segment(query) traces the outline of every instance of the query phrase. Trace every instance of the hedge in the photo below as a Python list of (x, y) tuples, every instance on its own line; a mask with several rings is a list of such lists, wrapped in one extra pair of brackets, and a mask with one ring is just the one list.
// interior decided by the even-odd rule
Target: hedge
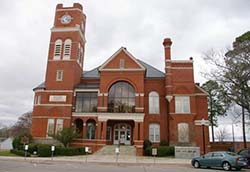
[[(19, 150), (14, 149), (10, 150), (11, 153), (21, 156), (25, 156), (25, 151), (23, 150)], [(29, 157), (31, 156), (29, 152), (27, 152), (26, 156)]]
[(174, 147), (170, 146), (161, 146), (157, 147), (147, 147), (145, 150), (145, 155), (148, 156), (152, 156), (152, 148), (156, 148), (157, 150), (157, 157), (173, 156), (174, 156), (174, 151), (175, 153)]
[(57, 147), (55, 153), (56, 155), (61, 156), (65, 156), (80, 155), (85, 155), (85, 149), (84, 147), (78, 148), (69, 147), (71, 148), (59, 147)]

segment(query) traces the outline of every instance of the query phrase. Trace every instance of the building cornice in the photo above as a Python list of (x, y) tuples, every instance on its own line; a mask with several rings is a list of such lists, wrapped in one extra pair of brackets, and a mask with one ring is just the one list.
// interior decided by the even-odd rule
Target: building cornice
[(84, 43), (86, 43), (86, 40), (84, 35), (81, 30), (80, 26), (76, 25), (78, 26), (72, 27), (64, 27), (66, 28), (60, 27), (55, 27), (51, 28), (51, 32), (79, 32), (80, 35)]

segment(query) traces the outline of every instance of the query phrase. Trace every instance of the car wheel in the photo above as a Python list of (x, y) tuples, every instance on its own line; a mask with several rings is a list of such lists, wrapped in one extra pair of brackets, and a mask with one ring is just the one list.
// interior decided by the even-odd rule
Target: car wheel
[(229, 162), (223, 162), (222, 167), (225, 171), (229, 171), (231, 168), (231, 166)]
[(199, 162), (198, 161), (194, 161), (194, 166), (195, 168), (199, 168), (200, 166)]

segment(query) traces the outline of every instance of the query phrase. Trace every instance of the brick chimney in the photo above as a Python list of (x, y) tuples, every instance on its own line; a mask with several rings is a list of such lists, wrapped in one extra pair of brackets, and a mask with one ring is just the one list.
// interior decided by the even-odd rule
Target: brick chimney
[(164, 58), (165, 64), (165, 82), (166, 94), (166, 98), (168, 101), (169, 103), (172, 99), (172, 73), (171, 64), (172, 66), (171, 61), (171, 48), (172, 42), (170, 38), (165, 38), (163, 42), (164, 49), (165, 53), (165, 60)]
[(172, 42), (170, 38), (165, 38), (163, 42), (163, 44), (165, 52), (165, 60), (171, 60), (171, 48)]

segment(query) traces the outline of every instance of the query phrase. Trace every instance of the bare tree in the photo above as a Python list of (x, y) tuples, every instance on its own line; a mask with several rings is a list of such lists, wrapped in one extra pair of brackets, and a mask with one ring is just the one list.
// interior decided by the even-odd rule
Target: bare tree
[(24, 133), (29, 133), (30, 131), (31, 126), (32, 122), (32, 112), (27, 112), (23, 114), (19, 117), (17, 122), (10, 128), (10, 132), (12, 136), (17, 136)]
[(229, 135), (229, 134), (225, 127), (221, 128), (219, 128), (217, 132), (215, 134), (216, 138), (219, 142), (223, 142)]
[(219, 52), (212, 50), (205, 53), (204, 58), (207, 63), (211, 64), (215, 67), (215, 70), (206, 75), (210, 79), (214, 79), (222, 85), (226, 91), (225, 95), (227, 98), (241, 107), (242, 126), (244, 146), (246, 149), (246, 134), (245, 123), (246, 115), (250, 113), (250, 69), (250, 31), (236, 38), (235, 42), (233, 44), (233, 49), (231, 50), (228, 49), (226, 53), (222, 52)]

